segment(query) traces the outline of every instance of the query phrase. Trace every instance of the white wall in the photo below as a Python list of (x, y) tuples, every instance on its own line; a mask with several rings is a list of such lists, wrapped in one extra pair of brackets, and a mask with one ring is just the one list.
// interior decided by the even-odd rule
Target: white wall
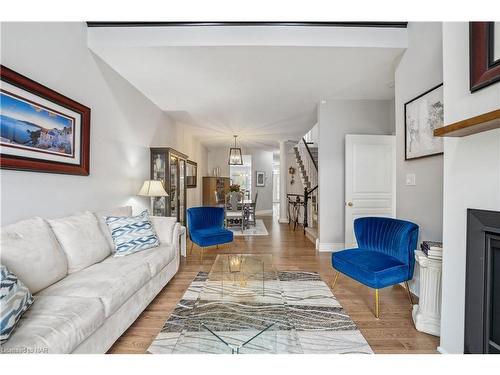
[[(52, 217), (67, 215), (78, 211), (132, 204), (136, 211), (149, 206), (148, 200), (135, 195), (145, 179), (149, 178), (149, 149), (151, 145), (170, 146), (192, 155), (200, 164), (200, 176), (206, 172), (206, 150), (195, 141), (184, 134), (172, 120), (119, 75), (89, 51), (86, 45), (86, 25), (82, 23), (1, 23), (1, 63), (6, 66), (42, 84), (91, 108), (91, 129), (90, 176), (71, 176), (54, 174), (1, 170), (1, 214), (2, 224), (33, 216)], [(201, 188), (188, 194), (191, 199), (200, 201)]]
[[(273, 195), (272, 175), (273, 167), (273, 151), (267, 151), (242, 147), (242, 154), (247, 155), (251, 155), (252, 159), (252, 195), (253, 197), (258, 190), (259, 193), (256, 210), (261, 214), (267, 214), (272, 213)], [(215, 148), (208, 151), (208, 174), (212, 176), (213, 168), (220, 167), (220, 176), (230, 177), (230, 169), (228, 164), (229, 148), (229, 144), (228, 147)], [(264, 171), (266, 175), (265, 187), (256, 187), (256, 171)]]
[[(395, 71), (395, 112), (397, 161), (396, 194), (396, 207), (397, 217), (414, 222), (420, 226), (420, 240), (442, 241), (443, 182), (443, 155), (405, 161), (405, 129), (404, 104), (417, 96), (441, 83), (443, 79), (442, 54), (442, 23), (416, 22), (409, 22), (408, 27), (408, 47)], [(417, 264), (413, 281), (409, 286), (415, 294), (419, 295), (419, 272)], [(416, 186), (406, 186), (405, 180), (408, 173), (416, 174)]]
[(318, 162), (319, 174), (319, 194), (320, 198), (319, 217), (319, 228), (320, 250), (330, 251), (337, 248), (342, 248), (344, 243), (345, 171), (345, 134), (370, 134), (377, 135), (392, 134), (394, 130), (393, 116), (391, 114), (393, 107), (391, 101), (373, 100), (332, 100), (319, 103), (318, 116), (319, 146)]
[[(445, 138), (444, 170), (443, 257), (441, 339), (439, 351), (450, 353), (463, 353), (464, 327), (466, 240), (466, 208), (487, 209), (500, 211), (500, 129), (461, 138)], [(443, 64), (445, 125), (500, 108), (500, 82), (472, 94), (469, 90), (469, 38), (468, 23), (443, 23)]]
[[(404, 54), (395, 72), (395, 114), (397, 145), (397, 217), (417, 223), (420, 227), (420, 238), (428, 240), (442, 241), (442, 210), (443, 156), (434, 156), (426, 158), (405, 161), (405, 132), (404, 103), (410, 100), (442, 82), (443, 78), (442, 67), (442, 23), (410, 22), (408, 26), (408, 49)], [(406, 173), (412, 173), (416, 175), (416, 186), (405, 186)]]

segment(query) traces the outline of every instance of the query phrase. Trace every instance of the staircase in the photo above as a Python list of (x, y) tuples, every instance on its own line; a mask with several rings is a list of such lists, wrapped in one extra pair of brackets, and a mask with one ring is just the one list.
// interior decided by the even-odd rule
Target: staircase
[(294, 148), (295, 156), (299, 171), (299, 174), (304, 187), (304, 198), (305, 202), (304, 211), (304, 232), (307, 238), (315, 244), (318, 236), (318, 179), (318, 147), (313, 143), (307, 143), (303, 137)]

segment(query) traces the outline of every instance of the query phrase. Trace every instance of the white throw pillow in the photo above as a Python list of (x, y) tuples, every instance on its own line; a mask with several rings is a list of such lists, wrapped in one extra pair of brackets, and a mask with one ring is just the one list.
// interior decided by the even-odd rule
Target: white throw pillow
[(110, 255), (110, 251), (109, 246), (100, 228), (96, 218), (90, 211), (83, 214), (56, 219), (52, 219), (48, 221), (61, 245), (68, 259), (68, 273), (73, 273), (81, 270), (101, 261)]
[(99, 223), (99, 225), (109, 245), (111, 251), (114, 252), (115, 250), (115, 246), (108, 226), (106, 223), (105, 218), (109, 216), (121, 217), (132, 216), (132, 206), (124, 206), (122, 207), (117, 207), (112, 209), (106, 210), (101, 210), (94, 213)]
[(147, 249), (159, 246), (160, 244), (159, 240), (155, 232), (147, 211), (143, 211), (140, 215), (128, 217), (117, 217), (111, 216), (106, 218), (106, 221), (110, 229), (116, 250), (114, 256), (124, 256)]
[(68, 268), (67, 259), (48, 223), (42, 218), (36, 217), (2, 227), (1, 231), (0, 248), (0, 261), (25, 284), (33, 294), (49, 286), (65, 277), (68, 272)]
[(177, 219), (174, 217), (169, 217), (149, 216), (154, 229), (159, 239), (161, 244), (171, 244), (173, 236), (175, 225), (177, 223)]

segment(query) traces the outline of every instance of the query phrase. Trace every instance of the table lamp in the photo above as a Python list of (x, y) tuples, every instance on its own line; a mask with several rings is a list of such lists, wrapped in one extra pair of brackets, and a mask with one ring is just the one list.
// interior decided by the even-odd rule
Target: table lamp
[(151, 215), (154, 215), (154, 197), (165, 197), (169, 194), (164, 190), (163, 184), (161, 180), (146, 180), (143, 184), (137, 195), (142, 196), (150, 197), (151, 201)]

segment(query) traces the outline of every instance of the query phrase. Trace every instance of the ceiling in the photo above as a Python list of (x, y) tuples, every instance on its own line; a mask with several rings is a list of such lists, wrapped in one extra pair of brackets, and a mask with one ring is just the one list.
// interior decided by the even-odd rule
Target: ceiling
[(254, 45), (236, 46), (141, 46), (139, 42), (128, 46), (110, 44), (93, 49), (101, 58), (157, 105), (180, 123), (194, 129), (194, 133), (209, 149), (232, 144), (232, 134), (239, 134), (238, 141), (242, 146), (272, 150), (277, 148), (279, 140), (299, 139), (317, 122), (317, 105), (321, 100), (338, 99), (392, 99), (394, 95), (393, 82), (395, 65), (404, 48), (360, 47), (258, 46)]

